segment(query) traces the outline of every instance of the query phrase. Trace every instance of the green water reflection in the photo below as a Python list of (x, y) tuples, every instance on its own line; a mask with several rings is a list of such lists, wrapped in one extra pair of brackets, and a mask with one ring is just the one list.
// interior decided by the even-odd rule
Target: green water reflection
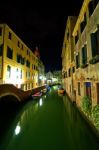
[(55, 87), (51, 89), (50, 93), (45, 96), (41, 97), (41, 98), (34, 101), (33, 100), (27, 103), (22, 109), (16, 117), (6, 133), (0, 145), (0, 150), (95, 150), (99, 149), (99, 142), (98, 140), (93, 133), (90, 128), (80, 115), (75, 106), (71, 104), (67, 97), (68, 96), (59, 96), (56, 91), (56, 87)]

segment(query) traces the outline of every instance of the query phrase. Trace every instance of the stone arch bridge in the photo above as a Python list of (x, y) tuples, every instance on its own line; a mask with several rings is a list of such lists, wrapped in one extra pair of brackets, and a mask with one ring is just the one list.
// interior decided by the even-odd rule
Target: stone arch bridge
[(4, 98), (5, 97), (10, 96), (15, 97), (15, 98), (18, 102), (22, 102), (25, 101), (30, 98), (31, 95), (45, 88), (45, 86), (39, 87), (31, 90), (25, 91), (24, 91), (20, 89), (19, 89), (13, 85), (11, 84), (1, 84), (0, 87), (0, 99)]

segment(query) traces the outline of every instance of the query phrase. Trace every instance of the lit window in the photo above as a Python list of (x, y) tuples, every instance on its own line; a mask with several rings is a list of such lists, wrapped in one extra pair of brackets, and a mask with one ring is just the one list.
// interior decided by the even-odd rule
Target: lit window
[(11, 66), (8, 65), (7, 68), (7, 78), (8, 80), (11, 76)]

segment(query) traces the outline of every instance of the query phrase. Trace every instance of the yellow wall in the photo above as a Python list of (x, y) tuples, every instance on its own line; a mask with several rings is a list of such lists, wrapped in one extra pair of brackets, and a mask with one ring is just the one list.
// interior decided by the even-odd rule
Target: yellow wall
[[(38, 59), (34, 54), (25, 44), (6, 24), (2, 24), (3, 32), (1, 37), (0, 35), (0, 43), (3, 43), (3, 40), (1, 40), (4, 36), (4, 40), (3, 57), (3, 74), (2, 83), (10, 83), (15, 84), (15, 85), (20, 83), (21, 84), (25, 84), (30, 83), (30, 88), (32, 88), (32, 82), (33, 84), (33, 88), (36, 87), (37, 87), (38, 83), (38, 70), (32, 68), (32, 64), (36, 66), (38, 69)], [(26, 64), (22, 65), (22, 64), (17, 62), (17, 53), (21, 55), (23, 57), (25, 57), (25, 59), (30, 61), (30, 68), (27, 67)], [(7, 56), (7, 46), (9, 46), (12, 50), (13, 48), (13, 59), (9, 59)], [(23, 75), (22, 79), (16, 79), (16, 71), (17, 67), (18, 69), (22, 69), (22, 75)], [(7, 74), (7, 65), (10, 65), (11, 67), (11, 78), (9, 80), (6, 78)], [(26, 73), (27, 71), (31, 73), (30, 79), (27, 79), (26, 77)], [(9, 32), (11, 33), (11, 38), (12, 36), (11, 40), (8, 38)], [(17, 42), (18, 44), (18, 40), (20, 43), (20, 47), (19, 49)], [(30, 54), (30, 56), (28, 55), (27, 54), (27, 49)], [(35, 78), (34, 81), (32, 76), (32, 74)], [(21, 46), (21, 45), (23, 45), (23, 51)], [(18, 85), (19, 87), (21, 86), (19, 85)]]

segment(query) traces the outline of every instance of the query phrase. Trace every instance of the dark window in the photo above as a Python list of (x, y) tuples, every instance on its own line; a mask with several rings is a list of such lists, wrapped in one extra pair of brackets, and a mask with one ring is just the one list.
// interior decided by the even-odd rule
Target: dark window
[(81, 33), (82, 33), (86, 25), (86, 12), (84, 15), (84, 19), (81, 23), (80, 27), (81, 29)]
[(80, 86), (80, 82), (78, 82), (78, 95), (81, 95)]
[(1, 46), (0, 44), (0, 56), (2, 56), (3, 48), (2, 44)]
[(30, 63), (27, 59), (26, 64), (26, 66), (30, 68)]
[(27, 49), (27, 56), (29, 52), (28, 51)]
[(9, 37), (8, 37), (11, 41), (11, 36), (12, 36), (11, 32), (9, 32)]
[(69, 31), (67, 34), (67, 40), (69, 40)]
[(75, 37), (75, 44), (76, 44), (79, 38), (79, 33), (77, 31), (77, 35)]
[(2, 34), (2, 28), (0, 26), (0, 37)]
[(24, 58), (19, 54), (17, 54), (17, 62), (22, 64), (23, 66), (25, 63), (25, 58)]
[(92, 57), (97, 56), (95, 55), (99, 55), (99, 27), (97, 31), (97, 32), (91, 34), (91, 39), (92, 53)]
[(79, 68), (80, 66), (80, 57), (79, 52), (77, 56), (76, 54), (76, 68)]
[(89, 3), (89, 7), (88, 5), (89, 11), (89, 15), (90, 17), (93, 13), (93, 12), (95, 9), (99, 1), (99, 0), (91, 0)]
[(22, 65), (26, 64), (25, 63), (25, 58), (22, 57), (21, 62)]
[(75, 70), (75, 67), (72, 67), (72, 71), (74, 74)]
[(17, 54), (17, 62), (20, 63), (20, 56), (21, 55)]
[(34, 66), (34, 71), (35, 69), (35, 64)]
[(84, 47), (82, 49), (82, 64), (86, 64), (87, 62), (87, 46), (85, 44)]
[(20, 47), (20, 42), (18, 40), (18, 47)]
[(13, 58), (13, 50), (11, 48), (7, 47), (7, 57), (11, 59)]
[(21, 48), (23, 51), (23, 45), (22, 43)]
[(69, 77), (71, 76), (71, 71), (70, 67), (68, 71)]
[(97, 90), (97, 104), (99, 104), (99, 83), (96, 84)]

